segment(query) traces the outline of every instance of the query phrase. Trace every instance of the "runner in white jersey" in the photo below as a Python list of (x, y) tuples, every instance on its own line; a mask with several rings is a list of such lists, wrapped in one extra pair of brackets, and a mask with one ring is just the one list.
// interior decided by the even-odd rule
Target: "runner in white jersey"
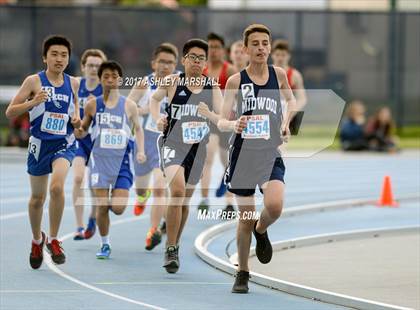
[[(85, 231), (83, 217), (85, 200), (84, 199), (84, 178), (87, 164), (90, 156), (92, 145), (90, 133), (84, 139), (77, 139), (77, 149), (73, 164), (74, 179), (73, 188), (73, 202), (76, 219), (77, 228), (73, 240), (80, 240), (89, 239), (95, 234), (96, 228), (96, 205), (92, 204), (87, 226)], [(95, 49), (88, 49), (82, 54), (81, 61), (81, 69), (84, 76), (79, 78), (80, 85), (78, 95), (79, 99), (80, 113), (81, 118), (83, 118), (85, 105), (88, 100), (102, 95), (102, 87), (97, 72), (101, 63), (107, 59), (105, 55), (101, 50)]]
[[(150, 194), (149, 186), (150, 178), (153, 175), (152, 193), (154, 198), (151, 210), (151, 225), (146, 237), (146, 250), (151, 250), (161, 242), (162, 233), (159, 225), (163, 217), (166, 210), (166, 186), (163, 174), (159, 165), (159, 152), (157, 143), (160, 133), (157, 129), (149, 110), (149, 99), (156, 90), (160, 80), (175, 71), (178, 55), (178, 51), (176, 47), (169, 43), (161, 43), (154, 51), (151, 66), (152, 64), (153, 73), (143, 78), (140, 83), (134, 86), (128, 97), (138, 104), (139, 113), (145, 136), (145, 148), (147, 159), (145, 163), (134, 163), (136, 192), (137, 196), (136, 202), (134, 208), (134, 215), (140, 215), (143, 211)], [(166, 96), (161, 103), (160, 113), (164, 114), (167, 104)]]

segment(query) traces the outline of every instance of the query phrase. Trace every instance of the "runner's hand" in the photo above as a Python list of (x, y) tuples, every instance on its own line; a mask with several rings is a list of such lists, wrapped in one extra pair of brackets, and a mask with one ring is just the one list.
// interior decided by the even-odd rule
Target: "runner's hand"
[(238, 134), (242, 133), (242, 132), (247, 126), (247, 118), (246, 116), (242, 116), (235, 122), (234, 131), (234, 132)]
[(145, 154), (143, 153), (145, 152), (139, 152), (141, 151), (137, 152), (136, 157), (137, 161), (140, 163), (144, 163), (146, 160), (147, 159)]

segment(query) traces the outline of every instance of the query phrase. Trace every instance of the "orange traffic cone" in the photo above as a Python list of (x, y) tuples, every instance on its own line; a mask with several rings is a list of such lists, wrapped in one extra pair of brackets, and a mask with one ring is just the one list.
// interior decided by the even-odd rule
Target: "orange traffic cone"
[(391, 187), (391, 183), (390, 176), (385, 176), (384, 179), (382, 191), (380, 199), (377, 203), (377, 206), (382, 207), (387, 207), (385, 206), (392, 207), (398, 207), (398, 205), (399, 205), (397, 201), (393, 200), (393, 196)]

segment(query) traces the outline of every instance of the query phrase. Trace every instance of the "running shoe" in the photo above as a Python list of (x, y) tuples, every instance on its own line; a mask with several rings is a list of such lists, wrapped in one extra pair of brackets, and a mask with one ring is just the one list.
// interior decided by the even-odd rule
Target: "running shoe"
[(149, 230), (146, 237), (146, 244), (145, 249), (150, 251), (151, 250), (159, 244), (161, 243), (161, 232), (156, 229), (158, 228), (154, 227)]
[(178, 251), (179, 247), (177, 246), (168, 246), (165, 253), (165, 258), (164, 267), (168, 273), (175, 273), (178, 271), (179, 267), (179, 262)]
[(166, 221), (163, 221), (161, 225), (160, 226), (160, 230), (161, 234), (166, 234)]
[(235, 281), (231, 292), (233, 293), (237, 293), (244, 294), (248, 293), (249, 289), (248, 287), (248, 283), (250, 276), (249, 277), (249, 272), (245, 271), (238, 271), (235, 276)]
[(111, 249), (109, 244), (103, 244), (99, 252), (96, 253), (96, 258), (99, 259), (109, 259), (111, 253)]
[(135, 202), (133, 211), (135, 216), (139, 216), (144, 212), (146, 205), (147, 201), (151, 195), (151, 191), (149, 190), (147, 190), (144, 196), (138, 196)]
[(53, 239), (49, 244), (47, 240), (47, 242), (46, 246), (48, 251), (51, 256), (52, 261), (56, 264), (61, 264), (65, 263), (65, 256), (64, 251), (61, 244), (63, 244), (61, 242), (56, 239)]
[(88, 224), (86, 230), (84, 232), (84, 237), (85, 239), (89, 239), (95, 234), (96, 230), (96, 219), (90, 217), (88, 221)]
[(256, 240), (256, 255), (258, 259), (262, 264), (266, 264), (270, 262), (272, 257), (272, 246), (268, 237), (267, 231), (262, 234), (258, 233), (256, 230), (256, 228), (258, 221), (255, 221), (253, 232)]
[(236, 214), (232, 214), (235, 210), (235, 209), (232, 204), (231, 206), (230, 204), (223, 209), (222, 214), (222, 219), (229, 220), (233, 220), (236, 216)]
[(36, 244), (32, 241), (30, 256), (29, 260), (30, 264), (33, 269), (37, 269), (42, 265), (43, 259), (43, 248), (45, 241), (46, 237), (44, 232), (41, 232), (42, 238), (42, 240), (40, 244)]
[(83, 227), (78, 227), (77, 230), (74, 235), (73, 240), (77, 241), (82, 240), (84, 240), (85, 239), (84, 232), (85, 234), (84, 229)]
[(207, 213), (209, 209), (208, 200), (209, 199), (203, 199), (200, 203), (198, 207), (198, 210), (203, 212), (206, 213)]

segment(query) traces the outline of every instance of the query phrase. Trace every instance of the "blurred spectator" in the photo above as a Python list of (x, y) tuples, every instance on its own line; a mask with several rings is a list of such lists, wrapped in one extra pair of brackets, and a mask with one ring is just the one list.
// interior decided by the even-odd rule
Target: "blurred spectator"
[(29, 115), (30, 114), (26, 113), (10, 121), (9, 131), (7, 139), (7, 146), (14, 146), (27, 147), (29, 138), (29, 132), (30, 124), (29, 119)]
[(366, 138), (364, 129), (365, 119), (365, 108), (364, 104), (360, 101), (352, 101), (347, 110), (347, 115), (342, 124), (340, 130), (340, 138), (342, 149), (346, 151), (359, 151), (368, 149), (368, 143)]
[(391, 111), (388, 107), (381, 107), (375, 114), (375, 115), (368, 120), (366, 128), (366, 135), (369, 142), (369, 147), (371, 150), (383, 152), (393, 152), (397, 151), (397, 138), (392, 136), (395, 131), (395, 124), (392, 118)]

